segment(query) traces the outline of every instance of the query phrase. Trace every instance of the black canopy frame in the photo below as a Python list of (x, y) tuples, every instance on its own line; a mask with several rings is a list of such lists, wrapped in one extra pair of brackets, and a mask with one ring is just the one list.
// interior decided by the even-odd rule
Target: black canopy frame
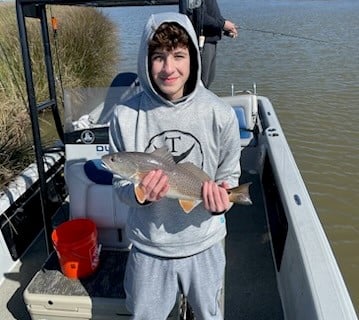
[[(99, 7), (107, 7), (165, 5), (178, 5), (178, 0), (16, 0), (17, 21), (24, 71), (28, 101), (28, 105), (31, 123), (35, 154), (39, 179), (42, 216), (44, 227), (47, 251), (49, 255), (53, 250), (51, 238), (52, 227), (51, 218), (46, 212), (49, 204), (45, 171), (44, 155), (48, 150), (43, 146), (39, 122), (39, 111), (46, 109), (51, 109), (58, 136), (63, 143), (64, 139), (64, 132), (57, 101), (55, 79), (47, 18), (46, 9), (46, 5), (69, 5)], [(36, 99), (36, 94), (34, 82), (34, 74), (30, 56), (30, 49), (26, 24), (26, 18), (38, 19), (40, 24), (41, 36), (43, 47), (45, 69), (48, 87), (48, 97), (45, 101), (39, 102)]]

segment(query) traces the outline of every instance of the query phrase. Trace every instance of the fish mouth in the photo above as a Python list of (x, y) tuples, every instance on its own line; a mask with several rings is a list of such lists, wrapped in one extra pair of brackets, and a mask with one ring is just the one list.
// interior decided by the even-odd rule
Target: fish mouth
[(109, 171), (111, 171), (111, 169), (109, 165), (107, 164), (105, 164), (107, 163), (102, 160), (101, 167)]

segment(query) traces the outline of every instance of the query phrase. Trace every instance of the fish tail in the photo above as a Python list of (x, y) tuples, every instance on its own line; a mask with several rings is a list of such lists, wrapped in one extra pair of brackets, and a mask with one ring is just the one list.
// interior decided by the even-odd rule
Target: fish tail
[(229, 200), (230, 202), (238, 204), (247, 205), (251, 205), (252, 201), (249, 194), (249, 186), (253, 183), (249, 182), (228, 190)]

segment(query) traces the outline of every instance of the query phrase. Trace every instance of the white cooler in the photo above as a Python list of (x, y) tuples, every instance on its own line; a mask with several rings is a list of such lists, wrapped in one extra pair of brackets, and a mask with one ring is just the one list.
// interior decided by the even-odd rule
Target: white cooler
[[(69, 279), (61, 273), (56, 253), (53, 253), (46, 262), (41, 270), (37, 272), (27, 287), (24, 293), (24, 299), (28, 310), (33, 320), (77, 320), (81, 319), (114, 320), (130, 319), (130, 315), (125, 306), (125, 293), (123, 287), (123, 280), (128, 251), (114, 250), (102, 250), (100, 258), (100, 263), (99, 267), (95, 273), (86, 279), (78, 280)], [(168, 319), (179, 319), (179, 308), (177, 304)]]

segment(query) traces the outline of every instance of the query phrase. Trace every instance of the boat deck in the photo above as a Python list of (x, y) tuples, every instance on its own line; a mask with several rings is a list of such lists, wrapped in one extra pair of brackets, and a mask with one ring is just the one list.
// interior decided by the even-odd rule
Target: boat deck
[[(242, 158), (244, 165), (241, 179), (241, 183), (252, 181), (250, 189), (251, 196), (254, 204), (250, 206), (234, 206), (227, 214), (228, 235), (226, 239), (226, 251), (227, 259), (225, 297), (225, 320), (254, 319), (258, 320), (265, 319), (280, 320), (284, 318), (276, 281), (275, 268), (272, 255), (270, 238), (265, 210), (264, 201), (259, 175), (261, 168), (251, 167), (251, 163), (257, 165), (263, 162), (252, 157), (262, 157), (259, 149), (258, 153), (243, 153)], [(17, 319), (26, 320), (30, 318), (25, 305), (23, 297), (26, 288), (32, 293), (41, 293), (42, 288), (51, 286), (54, 295), (58, 294), (73, 295), (88, 295), (94, 303), (97, 297), (112, 298), (117, 295), (123, 296), (122, 281), (114, 282), (113, 278), (118, 279), (124, 268), (123, 263), (116, 263), (117, 268), (107, 268), (113, 263), (106, 263), (107, 260), (119, 259), (123, 262), (123, 252), (105, 252), (102, 256), (101, 268), (97, 274), (85, 281), (75, 283), (69, 288), (66, 284), (68, 280), (59, 271), (57, 260), (55, 255), (50, 256), (41, 272), (37, 284), (28, 285), (37, 270), (41, 270), (41, 265), (46, 259), (46, 253), (43, 234), (41, 235), (21, 260), (21, 265), (15, 270), (7, 275), (7, 279), (1, 287), (0, 316), (1, 320), (10, 320)], [(44, 284), (48, 286), (38, 286), (39, 283)], [(94, 306), (92, 311), (96, 312)]]
[(47, 257), (44, 234), (42, 231), (41, 233), (27, 251), (21, 258), (16, 266), (12, 271), (5, 274), (5, 280), (0, 286), (0, 320), (27, 320), (31, 319), (23, 299), (23, 294), (26, 287), (34, 275), (41, 267)]
[(277, 287), (275, 269), (271, 251), (270, 236), (267, 225), (263, 199), (258, 181), (259, 177), (255, 175), (244, 172), (242, 175), (243, 182), (252, 181), (253, 183), (250, 188), (253, 205), (244, 207), (235, 205), (227, 215), (227, 222), (228, 234), (226, 240), (226, 254), (227, 258), (225, 296), (225, 319), (230, 320), (251, 319), (262, 320), (266, 319), (279, 320), (284, 319), (281, 303)]

